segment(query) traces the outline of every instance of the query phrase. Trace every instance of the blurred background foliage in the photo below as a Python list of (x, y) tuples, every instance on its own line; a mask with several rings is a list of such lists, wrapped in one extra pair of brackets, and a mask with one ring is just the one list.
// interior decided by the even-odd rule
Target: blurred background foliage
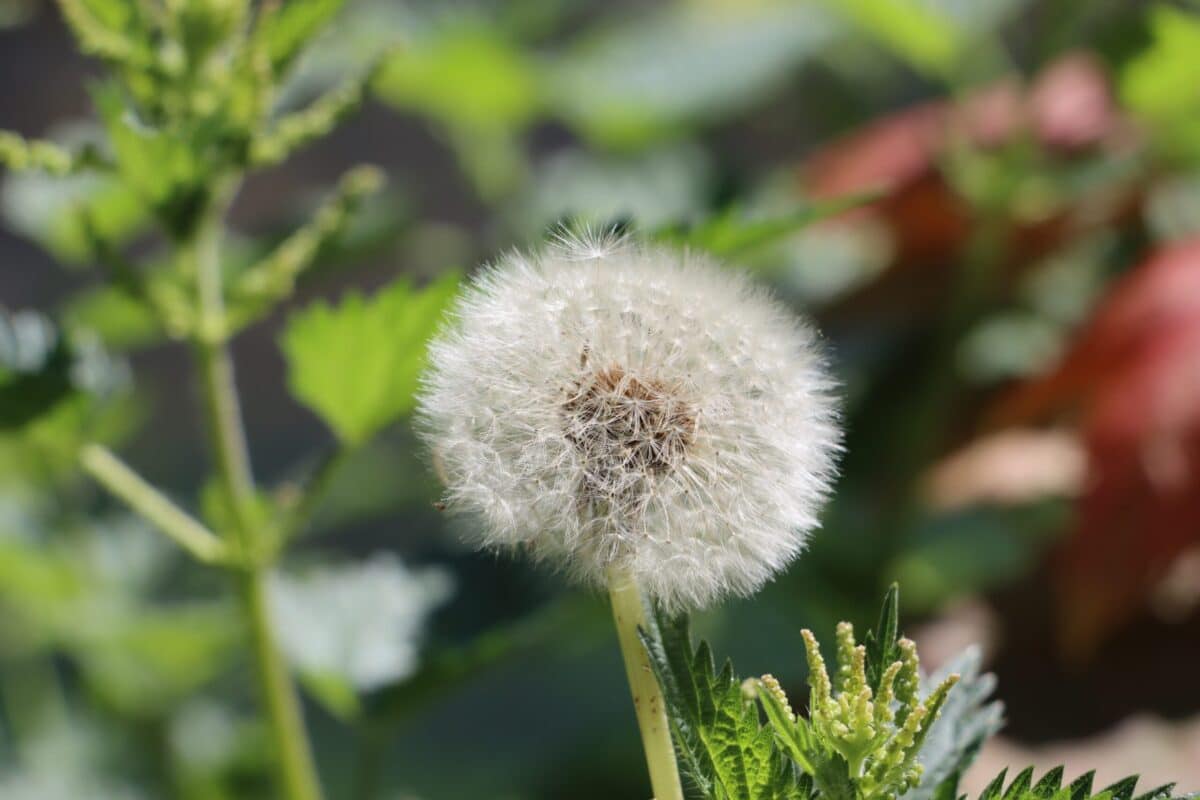
[[(761, 594), (700, 616), (697, 627), (746, 674), (774, 671), (794, 698), (803, 697), (802, 625), (827, 636), (838, 618), (867, 622), (884, 585), (901, 580), (909, 629), (935, 661), (979, 639), (1007, 706), (1008, 729), (994, 756), (1029, 761), (1200, 786), (1200, 611), (1200, 19), (1188, 4), (1129, 0), (895, 0), (600, 2), (557, 0), (457, 3), (317, 0), (309, 7), (333, 18), (276, 102), (289, 110), (371, 71), (364, 112), (278, 168), (271, 152), (235, 202), (225, 270), (239, 276), (282, 243), (348, 162), (373, 161), (391, 181), (374, 197), (375, 173), (355, 173), (321, 214), (336, 235), (290, 244), (314, 250), (291, 307), (278, 312), (262, 300), (290, 289), (287, 259), (243, 286), (235, 358), (258, 469), (282, 505), (314, 468), (330, 489), (274, 587), (281, 642), (303, 684), (322, 769), (332, 798), (601, 798), (645, 796), (640, 755), (604, 604), (523, 563), (466, 552), (436, 507), (437, 483), (406, 422), (422, 340), (460, 275), (504, 248), (533, 243), (562, 218), (618, 223), (741, 263), (819, 324), (844, 387), (847, 448), (836, 496), (806, 556)], [(0, 798), (255, 798), (270, 793), (241, 631), (217, 575), (191, 563), (81, 477), (74, 456), (84, 441), (107, 442), (206, 520), (229, 513), (207, 483), (201, 417), (181, 345), (95, 267), (96, 239), (154, 258), (150, 220), (180, 200), (167, 194), (148, 204), (136, 173), (4, 174), (0, 198)], [(82, 147), (123, 124), (95, 83), (97, 65), (77, 54), (53, 3), (7, 0), (0, 6), (0, 126)], [(184, 185), (201, 160), (137, 141), (150, 185)]]

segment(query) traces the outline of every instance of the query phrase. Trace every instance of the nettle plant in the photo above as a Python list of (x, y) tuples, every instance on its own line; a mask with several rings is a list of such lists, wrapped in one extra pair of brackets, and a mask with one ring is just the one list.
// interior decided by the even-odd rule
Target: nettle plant
[[(305, 528), (328, 481), (329, 467), (410, 409), (427, 338), (458, 285), (453, 274), (419, 291), (399, 280), (367, 300), (353, 294), (335, 308), (320, 304), (292, 316), (283, 337), (291, 389), (330, 424), (342, 447), (301, 489), (266, 494), (256, 484), (240, 412), (228, 342), (291, 296), (298, 276), (346, 229), (362, 199), (382, 186), (382, 174), (370, 166), (350, 170), (311, 220), (259, 257), (248, 259), (228, 243), (225, 217), (247, 175), (282, 162), (295, 150), (326, 134), (361, 104), (376, 69), (294, 111), (281, 105), (281, 92), (301, 52), (343, 4), (340, 0), (252, 3), (247, 0), (63, 0), (58, 4), (82, 51), (103, 61), (108, 73), (91, 90), (103, 136), (76, 148), (0, 131), (0, 163), (14, 171), (37, 171), (64, 178), (95, 176), (110, 185), (109, 202), (78, 208), (79, 229), (90, 257), (106, 269), (107, 277), (170, 338), (190, 344), (205, 405), (215, 476), (204, 496), (208, 525), (171, 501), (100, 443), (85, 444), (77, 455), (83, 470), (197, 559), (231, 574), (258, 677), (281, 794), (299, 800), (322, 796), (293, 681), (280, 650), (269, 576), (290, 541)], [(31, 345), (29, 314), (5, 318), (4, 390), (29, 413), (6, 413), (6, 427), (31, 419), (77, 389), (74, 339), (49, 333)], [(127, 253), (126, 238), (143, 217), (153, 222), (156, 246), (140, 262)]]
[[(0, 161), (13, 171), (102, 175), (157, 226), (157, 245), (138, 263), (126, 252), (127, 219), (90, 206), (78, 218), (88, 253), (168, 337), (190, 344), (206, 408), (214, 479), (204, 496), (206, 523), (179, 506), (96, 441), (72, 453), (88, 474), (200, 562), (230, 573), (257, 673), (279, 793), (291, 800), (313, 800), (323, 795), (292, 674), (323, 667), (304, 656), (306, 636), (282, 632), (275, 617), (280, 606), (320, 613), (285, 581), (272, 593), (271, 574), (292, 541), (307, 526), (335, 465), (412, 409), (446, 490), (446, 508), (468, 516), (480, 547), (523, 552), (586, 584), (608, 590), (656, 800), (719, 800), (957, 800), (962, 773), (1001, 721), (992, 686), (971, 651), (933, 677), (922, 673), (914, 643), (899, 636), (897, 590), (889, 592), (877, 627), (859, 644), (849, 623), (838, 628), (832, 676), (814, 636), (805, 630), (810, 692), (805, 716), (773, 676), (743, 679), (727, 664), (717, 671), (708, 644), (691, 645), (687, 613), (755, 592), (801, 553), (829, 490), (840, 440), (833, 386), (813, 330), (763, 290), (706, 254), (777, 233), (778, 225), (736, 227), (729, 219), (643, 238), (569, 233), (529, 254), (512, 253), (484, 270), (461, 292), (454, 274), (418, 290), (398, 281), (368, 299), (353, 294), (335, 307), (320, 304), (292, 316), (282, 337), (291, 388), (337, 434), (339, 449), (299, 490), (266, 493), (256, 483), (241, 418), (228, 342), (289, 298), (300, 275), (346, 229), (362, 199), (382, 183), (374, 168), (352, 169), (313, 219), (258, 258), (235, 257), (227, 236), (227, 213), (245, 177), (325, 134), (361, 104), (375, 70), (297, 110), (281, 110), (280, 92), (300, 53), (342, 4), (337, 0), (58, 0), (83, 50), (107, 63), (109, 74), (93, 91), (104, 137), (77, 149), (0, 133)], [(74, 390), (84, 347), (77, 338), (34, 335), (43, 325), (13, 314), (0, 325), (5, 427), (21, 425)], [(1133, 800), (1133, 779), (1093, 794), (1088, 775), (1064, 787), (1059, 769), (1036, 781), (1028, 769), (1006, 786), (999, 776), (980, 800)], [(354, 591), (375, 592), (375, 578), (336, 576), (327, 580)], [(447, 587), (435, 579), (424, 590), (428, 604)], [(425, 346), (449, 309), (449, 323)], [(1165, 786), (1138, 799), (1167, 797)], [(413, 680), (413, 693), (436, 686)]]

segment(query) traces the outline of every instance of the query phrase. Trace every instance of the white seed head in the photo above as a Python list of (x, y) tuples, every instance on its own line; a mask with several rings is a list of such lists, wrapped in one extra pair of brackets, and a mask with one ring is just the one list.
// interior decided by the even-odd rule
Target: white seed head
[(629, 572), (647, 594), (669, 610), (704, 607), (725, 594), (750, 594), (800, 553), (829, 487), (839, 440), (830, 382), (810, 330), (760, 288), (702, 256), (613, 238), (565, 238), (536, 255), (510, 254), (480, 274), (456, 305), (454, 322), (433, 342), (419, 400), (418, 423), (447, 484), (447, 507), (480, 516), (479, 543), (488, 548), (520, 548), (598, 586), (613, 566)]

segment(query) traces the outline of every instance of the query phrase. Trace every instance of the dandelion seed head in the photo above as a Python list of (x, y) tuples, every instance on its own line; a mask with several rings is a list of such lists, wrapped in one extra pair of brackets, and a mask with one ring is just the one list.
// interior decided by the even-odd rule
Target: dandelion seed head
[(590, 584), (601, 585), (610, 567), (628, 571), (647, 594), (671, 611), (704, 607), (723, 596), (751, 594), (801, 552), (828, 490), (839, 440), (831, 384), (811, 330), (761, 289), (703, 256), (612, 236), (563, 236), (537, 254), (510, 253), (482, 272), (459, 300), (453, 323), (433, 342), (419, 400), (418, 423), (447, 483), (446, 507), (478, 517), (478, 545), (495, 549), (521, 549)]

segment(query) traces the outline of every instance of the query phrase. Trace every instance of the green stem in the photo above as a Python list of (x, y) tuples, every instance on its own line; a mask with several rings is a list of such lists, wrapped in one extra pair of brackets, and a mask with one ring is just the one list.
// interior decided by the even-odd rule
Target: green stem
[(80, 451), (80, 464), (94, 479), (148, 521), (202, 562), (211, 563), (221, 560), (227, 553), (224, 543), (204, 526), (139, 476), (106, 448), (99, 445), (89, 444)]
[(683, 794), (663, 698), (638, 632), (639, 627), (647, 627), (645, 605), (640, 590), (630, 574), (614, 568), (609, 574), (609, 590), (618, 637), (634, 704), (655, 800), (683, 800)]
[(356, 452), (356, 448), (350, 446), (340, 445), (325, 456), (303, 484), (299, 498), (291, 509), (285, 515), (280, 527), (279, 540), (282, 545), (301, 534), (313, 519), (331, 487), (337, 474)]
[[(209, 422), (209, 432), (218, 475), (234, 515), (234, 533), (249, 565), (237, 574), (239, 594), (250, 632), (260, 688), (274, 742), (278, 779), (287, 800), (320, 800), (322, 794), (297, 693), (274, 639), (267, 588), (268, 566), (260, 562), (262, 532), (255, 524), (256, 494), (235, 383), (232, 361), (226, 343), (227, 334), (218, 246), (220, 213), (213, 212), (186, 246), (183, 256), (192, 258), (199, 292), (200, 323), (197, 356)], [(214, 208), (224, 210), (224, 202)]]

